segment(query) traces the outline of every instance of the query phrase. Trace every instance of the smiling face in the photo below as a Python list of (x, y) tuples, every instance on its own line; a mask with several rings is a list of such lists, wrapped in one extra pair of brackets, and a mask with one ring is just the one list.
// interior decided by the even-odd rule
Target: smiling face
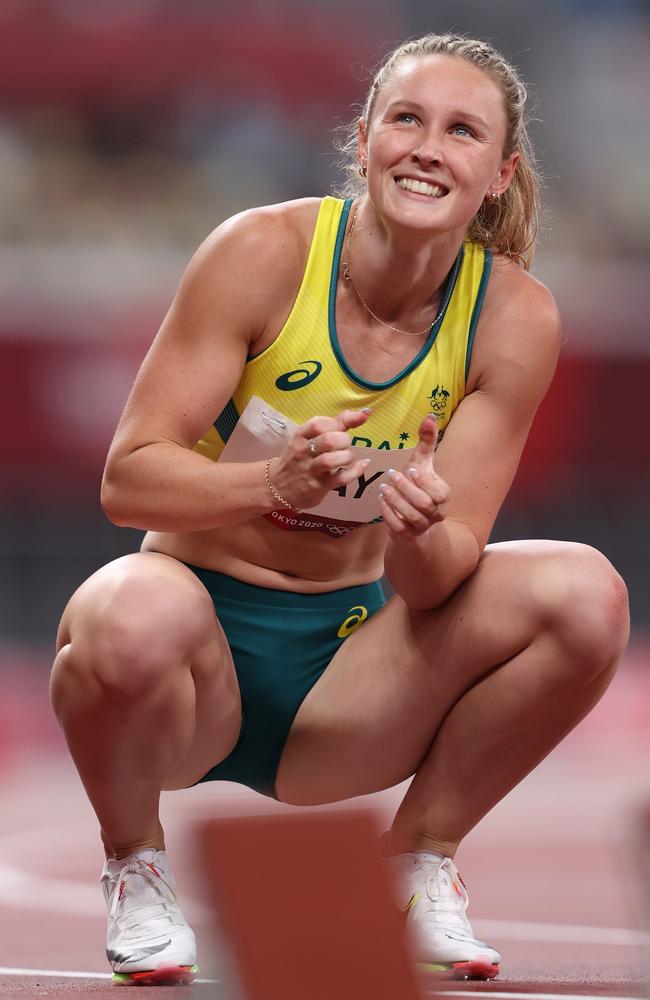
[(503, 156), (507, 126), (503, 98), (499, 85), (488, 74), (464, 59), (446, 55), (407, 56), (400, 60), (376, 98), (367, 129), (362, 121), (359, 130), (359, 160), (367, 169), (368, 194), (379, 214), (405, 226), (438, 231), (466, 230), (488, 192), (504, 193), (512, 179), (518, 155)]

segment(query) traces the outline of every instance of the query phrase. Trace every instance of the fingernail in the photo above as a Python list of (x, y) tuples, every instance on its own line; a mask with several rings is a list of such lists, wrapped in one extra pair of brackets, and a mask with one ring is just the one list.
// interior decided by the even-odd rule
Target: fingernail
[(428, 413), (425, 419), (428, 419), (435, 423), (436, 423), (436, 418), (434, 414), (430, 413), (429, 415)]
[(365, 407), (361, 408), (361, 412), (362, 412), (370, 414), (372, 411), (373, 410), (369, 407)]
[(400, 476), (398, 472), (395, 469), (389, 468), (387, 473), (390, 478), (396, 481), (399, 480)]
[(379, 493), (382, 495), (390, 493), (390, 489), (386, 483), (381, 483), (379, 486)]
[(412, 479), (416, 479), (418, 474), (418, 470), (416, 468), (412, 467), (408, 469), (408, 474)]
[(371, 460), (369, 459), (365, 459), (363, 460), (362, 460), (360, 464), (361, 464), (362, 468), (365, 468), (370, 464)]

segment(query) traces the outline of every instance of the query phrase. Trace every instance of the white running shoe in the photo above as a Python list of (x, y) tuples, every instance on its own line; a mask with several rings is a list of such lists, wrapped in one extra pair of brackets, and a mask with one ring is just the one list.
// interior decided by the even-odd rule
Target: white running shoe
[(107, 860), (103, 870), (101, 883), (109, 911), (106, 954), (113, 970), (113, 982), (126, 985), (154, 985), (191, 983), (197, 973), (195, 937), (178, 904), (173, 878), (165, 852), (147, 849), (118, 860)]
[(423, 850), (393, 857), (390, 862), (398, 883), (400, 906), (405, 915), (418, 968), (424, 973), (445, 979), (491, 979), (498, 975), (501, 955), (485, 943), (475, 938), (466, 913), (468, 902), (467, 890), (452, 859)]

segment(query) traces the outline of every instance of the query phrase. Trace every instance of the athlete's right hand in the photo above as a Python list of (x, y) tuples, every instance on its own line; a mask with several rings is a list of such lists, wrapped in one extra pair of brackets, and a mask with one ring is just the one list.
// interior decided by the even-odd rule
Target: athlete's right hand
[(272, 461), (269, 470), (269, 478), (275, 490), (297, 510), (309, 509), (320, 503), (331, 490), (357, 479), (369, 463), (369, 459), (358, 459), (358, 451), (353, 448), (347, 430), (361, 426), (369, 418), (370, 409), (355, 410), (344, 410), (335, 417), (316, 416), (297, 428), (284, 453)]

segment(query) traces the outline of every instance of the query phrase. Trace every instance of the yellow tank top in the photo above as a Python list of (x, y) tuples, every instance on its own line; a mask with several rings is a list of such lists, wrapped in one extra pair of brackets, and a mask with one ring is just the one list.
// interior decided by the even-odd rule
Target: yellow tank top
[(335, 301), (341, 253), (351, 201), (325, 196), (320, 207), (302, 282), (288, 319), (273, 343), (258, 355), (249, 358), (232, 398), (193, 450), (217, 460), (238, 419), (253, 395), (299, 424), (316, 415), (334, 416), (344, 408), (370, 407), (373, 413), (357, 434), (352, 432), (352, 445), (390, 450), (408, 448), (417, 444), (419, 423), (427, 413), (434, 412), (441, 434), (464, 394), (473, 340), (492, 266), (490, 250), (465, 241), (448, 276), (439, 312), (419, 353), (401, 372), (386, 382), (376, 383), (364, 379), (347, 364), (339, 345), (336, 326)]

